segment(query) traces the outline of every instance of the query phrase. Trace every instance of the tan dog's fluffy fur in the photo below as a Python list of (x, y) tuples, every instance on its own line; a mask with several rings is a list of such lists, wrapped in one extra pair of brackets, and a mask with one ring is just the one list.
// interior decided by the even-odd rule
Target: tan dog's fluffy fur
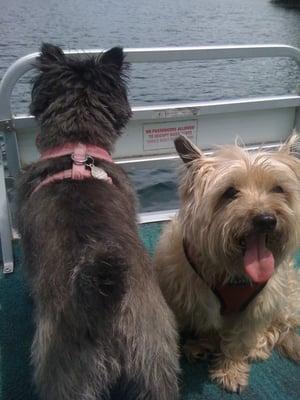
[[(196, 333), (197, 339), (186, 342), (184, 349), (189, 359), (200, 358), (210, 352), (213, 356), (210, 371), (210, 377), (228, 391), (239, 392), (247, 385), (251, 361), (267, 359), (274, 347), (284, 355), (300, 363), (300, 337), (295, 333), (300, 323), (300, 272), (293, 267), (291, 256), (299, 246), (300, 234), (300, 162), (295, 151), (298, 136), (294, 135), (277, 151), (264, 151), (250, 152), (238, 146), (224, 146), (208, 157), (184, 137), (177, 139), (176, 148), (184, 162), (180, 184), (181, 205), (178, 216), (168, 225), (162, 235), (155, 258), (156, 268), (161, 288), (168, 303), (176, 315), (180, 330), (187, 330)], [(275, 270), (265, 287), (243, 311), (227, 316), (221, 316), (219, 301), (210, 288), (221, 277), (226, 281), (233, 277), (245, 277), (243, 265), (243, 244), (247, 235), (253, 234), (253, 218), (259, 213), (272, 213), (277, 219), (276, 229), (267, 235), (266, 247), (274, 254)], [(197, 275), (187, 260), (183, 248), (183, 238), (188, 242), (197, 269), (206, 282)]]

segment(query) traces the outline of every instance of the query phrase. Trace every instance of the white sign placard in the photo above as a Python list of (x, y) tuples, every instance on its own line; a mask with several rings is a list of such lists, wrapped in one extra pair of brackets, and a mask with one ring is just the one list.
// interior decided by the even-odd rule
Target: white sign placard
[(197, 131), (197, 120), (191, 120), (187, 121), (178, 121), (162, 123), (148, 124), (143, 125), (143, 139), (144, 151), (155, 150), (168, 149), (174, 147), (174, 139), (180, 135), (185, 135), (191, 140), (196, 143)]

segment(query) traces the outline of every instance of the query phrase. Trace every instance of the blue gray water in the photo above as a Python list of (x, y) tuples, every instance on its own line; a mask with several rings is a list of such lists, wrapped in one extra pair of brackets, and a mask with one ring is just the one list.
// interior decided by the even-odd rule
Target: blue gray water
[[(65, 0), (48, 0), (44, 3), (40, 0), (0, 0), (0, 79), (8, 66), (19, 57), (38, 50), (42, 41), (48, 41), (60, 45), (65, 49), (76, 48), (107, 48), (117, 45), (128, 47), (183, 46), (235, 44), (281, 43), (300, 47), (300, 9), (265, 0)], [(295, 63), (286, 59), (270, 60), (260, 60), (224, 61), (175, 63), (163, 65), (143, 65), (133, 66), (131, 73), (130, 98), (133, 105), (183, 101), (212, 100), (248, 96), (295, 93), (295, 80), (300, 81), (300, 73)], [(145, 170), (132, 174), (139, 194), (143, 211), (175, 207), (178, 202), (174, 194), (176, 190), (176, 172), (168, 170)], [(28, 111), (30, 76), (25, 76), (15, 88), (13, 100), (13, 109), (17, 112)]]

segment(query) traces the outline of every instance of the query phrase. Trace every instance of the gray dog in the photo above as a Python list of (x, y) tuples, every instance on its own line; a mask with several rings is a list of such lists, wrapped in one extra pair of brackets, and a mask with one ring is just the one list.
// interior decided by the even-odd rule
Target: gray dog
[(112, 48), (101, 56), (82, 59), (75, 56), (66, 56), (59, 47), (44, 43), (36, 65), (40, 72), (33, 84), (31, 110), (42, 128), (37, 138), (37, 145), (41, 153), (41, 159), (24, 170), (19, 181), (19, 227), (22, 239), (27, 274), (35, 307), (36, 330), (32, 348), (32, 356), (38, 393), (43, 400), (173, 400), (178, 398), (177, 374), (179, 369), (178, 364), (177, 339), (173, 317), (162, 296), (155, 280), (149, 260), (138, 236), (136, 217), (136, 204), (134, 192), (124, 171), (111, 161), (110, 153), (115, 142), (131, 115), (126, 88), (126, 68), (122, 48)]

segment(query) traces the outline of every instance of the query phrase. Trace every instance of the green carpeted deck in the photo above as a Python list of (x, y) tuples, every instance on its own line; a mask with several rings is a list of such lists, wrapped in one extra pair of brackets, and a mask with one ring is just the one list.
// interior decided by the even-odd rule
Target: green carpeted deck
[[(29, 364), (29, 353), (33, 330), (33, 326), (31, 316), (32, 304), (26, 290), (22, 275), (22, 268), (18, 243), (15, 241), (15, 273), (7, 275), (0, 274), (0, 339), (1, 343), (0, 364), (0, 400), (37, 400), (31, 384), (31, 375), (32, 371)], [(273, 356), (266, 362), (253, 364), (251, 374), (249, 387), (240, 395), (226, 393), (210, 382), (207, 373), (207, 364), (201, 363), (190, 365), (183, 360), (182, 365), (183, 370), (182, 381), (182, 400), (214, 399), (231, 400), (235, 399), (244, 400), (300, 400), (300, 367), (289, 361), (282, 358), (274, 352)], [(154, 223), (142, 225), (140, 229), (141, 235), (148, 250), (152, 253), (159, 236), (161, 225)], [(300, 254), (298, 259), (300, 265)]]

